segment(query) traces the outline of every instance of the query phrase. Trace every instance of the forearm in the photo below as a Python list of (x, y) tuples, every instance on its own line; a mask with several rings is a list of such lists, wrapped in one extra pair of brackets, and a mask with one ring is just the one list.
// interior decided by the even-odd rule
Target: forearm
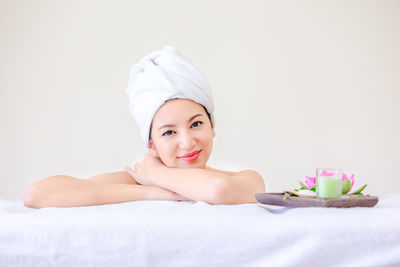
[(84, 180), (68, 176), (54, 176), (42, 180), (30, 186), (26, 192), (24, 198), (25, 205), (33, 208), (86, 206), (126, 202), (130, 201), (151, 199), (158, 200), (178, 200), (178, 196), (172, 192), (156, 187), (131, 184), (118, 184), (99, 182)]
[(96, 175), (85, 180), (88, 180), (86, 181), (102, 182), (106, 183), (125, 184), (138, 184), (134, 179), (134, 178), (124, 171), (119, 171), (117, 172), (113, 172)]
[(224, 190), (226, 187), (224, 186), (231, 177), (227, 174), (222, 172), (205, 169), (191, 169), (169, 168), (161, 168), (153, 177), (152, 184), (156, 186), (161, 187), (174, 192), (188, 199), (196, 201), (207, 201), (205, 202), (216, 204), (221, 195), (225, 194)]

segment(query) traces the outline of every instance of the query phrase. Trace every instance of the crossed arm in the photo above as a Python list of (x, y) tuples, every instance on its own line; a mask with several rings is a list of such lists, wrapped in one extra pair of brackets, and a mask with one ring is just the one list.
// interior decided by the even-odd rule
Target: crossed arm
[(263, 179), (257, 172), (250, 170), (241, 171), (236, 173), (216, 170), (211, 168), (201, 169), (187, 168), (189, 169), (179, 168), (169, 168), (164, 165), (158, 159), (147, 154), (142, 162), (135, 165), (135, 169), (127, 167), (126, 170), (135, 180), (142, 184), (164, 188), (176, 193), (185, 198), (196, 201), (204, 201), (213, 204), (238, 204), (243, 203), (256, 202), (255, 193), (265, 192), (265, 187)]
[(59, 175), (46, 178), (29, 186), (24, 195), (24, 205), (34, 208), (86, 206), (117, 203), (139, 200), (164, 200), (177, 201), (186, 200), (203, 201), (213, 204), (233, 204), (255, 202), (254, 193), (265, 192), (264, 182), (260, 175), (253, 171), (244, 171), (236, 173), (219, 171), (210, 168), (204, 169), (186, 169), (168, 168), (147, 154), (144, 160), (136, 166), (136, 170), (127, 167), (125, 172), (108, 173), (95, 176), (88, 179), (81, 179), (69, 176)]

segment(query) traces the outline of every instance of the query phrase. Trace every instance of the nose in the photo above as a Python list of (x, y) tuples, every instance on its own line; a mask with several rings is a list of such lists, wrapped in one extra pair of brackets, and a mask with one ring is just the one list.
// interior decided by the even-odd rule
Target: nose
[(180, 148), (188, 151), (189, 150), (194, 147), (195, 143), (195, 139), (190, 132), (191, 131), (183, 131), (181, 132), (180, 141)]

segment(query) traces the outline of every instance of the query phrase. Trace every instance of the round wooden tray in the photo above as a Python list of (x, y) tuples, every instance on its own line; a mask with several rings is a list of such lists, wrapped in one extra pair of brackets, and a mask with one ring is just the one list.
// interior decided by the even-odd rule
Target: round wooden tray
[(372, 207), (376, 205), (378, 201), (378, 196), (369, 196), (359, 195), (342, 197), (341, 199), (322, 199), (314, 197), (301, 197), (289, 196), (284, 200), (284, 193), (256, 193), (255, 197), (257, 201), (263, 204), (275, 205), (289, 207), (338, 207), (342, 208), (357, 207)]

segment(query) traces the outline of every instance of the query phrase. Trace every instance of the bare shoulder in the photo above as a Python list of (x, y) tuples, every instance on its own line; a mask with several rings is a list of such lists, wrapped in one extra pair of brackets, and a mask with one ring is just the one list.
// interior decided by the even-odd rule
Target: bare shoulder
[(236, 173), (236, 175), (251, 176), (253, 177), (262, 178), (262, 177), (257, 171), (248, 169), (247, 170), (243, 170)]
[(217, 172), (228, 175), (232, 175), (231, 176), (236, 174), (236, 172), (232, 172), (228, 171), (220, 170), (214, 168), (208, 167), (205, 168), (208, 170), (209, 170)]
[(253, 179), (261, 182), (261, 180), (263, 184), (264, 182), (262, 177), (257, 171), (253, 170), (251, 170), (247, 169), (249, 170), (244, 170), (240, 171), (235, 174), (235, 177), (244, 177)]
[(246, 184), (250, 185), (250, 184), (256, 188), (258, 193), (263, 192), (265, 192), (265, 183), (263, 178), (257, 171), (253, 170), (244, 170), (237, 172), (234, 176), (237, 181), (240, 181)]
[(242, 178), (250, 178), (258, 180), (263, 182), (263, 178), (262, 177), (257, 171), (248, 169), (236, 172), (227, 171), (215, 169), (213, 168), (207, 167), (207, 169), (214, 171), (215, 171), (229, 175), (233, 177)]
[(222, 203), (234, 204), (247, 203), (254, 203), (258, 201), (255, 198), (255, 193), (265, 193), (265, 183), (263, 178), (257, 171), (248, 169), (236, 172), (223, 171), (210, 168), (206, 168), (213, 171), (221, 172), (228, 175), (229, 179), (224, 179), (224, 184), (222, 192), (225, 199)]

